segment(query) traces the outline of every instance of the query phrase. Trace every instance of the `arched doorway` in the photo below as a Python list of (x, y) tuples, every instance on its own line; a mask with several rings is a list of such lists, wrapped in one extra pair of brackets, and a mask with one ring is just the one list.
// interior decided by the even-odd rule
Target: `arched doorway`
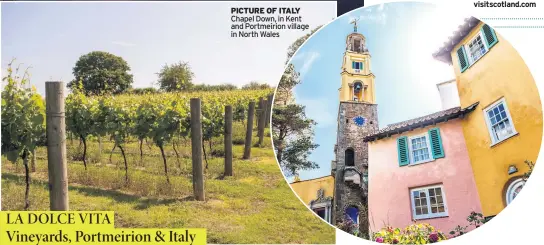
[(512, 202), (522, 189), (525, 183), (525, 181), (521, 178), (519, 178), (511, 182), (506, 191), (505, 196), (506, 201), (506, 205), (508, 205)]
[(346, 208), (345, 212), (347, 217), (348, 218), (352, 220), (355, 224), (358, 224), (359, 222), (359, 211), (357, 207), (351, 206), (347, 208)]
[(353, 87), (353, 97), (354, 101), (362, 101), (363, 99), (363, 93), (364, 87), (362, 82), (358, 80), (354, 82)]

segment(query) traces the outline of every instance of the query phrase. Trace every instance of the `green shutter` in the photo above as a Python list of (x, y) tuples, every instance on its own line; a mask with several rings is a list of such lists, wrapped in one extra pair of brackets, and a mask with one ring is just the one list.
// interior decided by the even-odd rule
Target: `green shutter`
[(398, 153), (399, 166), (404, 166), (409, 164), (409, 157), (408, 140), (406, 136), (402, 136), (404, 137), (400, 137), (397, 139)]
[(356, 62), (352, 61), (352, 69), (355, 69), (355, 63)]
[(439, 128), (433, 128), (433, 129), (428, 130), (431, 147), (432, 154), (434, 159), (440, 158), (444, 158), (445, 156), (444, 152)]
[(469, 67), (469, 65), (466, 53), (464, 47), (465, 46), (459, 46), (461, 47), (457, 50), (457, 54), (460, 67), (462, 73), (463, 72)]
[(489, 26), (486, 24), (485, 24), (481, 27), (481, 31), (486, 41), (488, 48), (490, 48), (495, 45), (498, 41), (498, 39), (496, 35), (494, 30)]
[(361, 70), (365, 69), (363, 67), (363, 62), (360, 62), (360, 66), (359, 64)]

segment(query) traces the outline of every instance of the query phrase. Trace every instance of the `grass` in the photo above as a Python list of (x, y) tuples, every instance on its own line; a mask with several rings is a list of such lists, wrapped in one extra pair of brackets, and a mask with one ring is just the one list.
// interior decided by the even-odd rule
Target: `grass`
[[(102, 154), (99, 154), (98, 143), (92, 139), (88, 146), (88, 170), (83, 169), (83, 162), (71, 159), (79, 159), (82, 151), (78, 146), (78, 141), (67, 141), (69, 184), (69, 201), (71, 210), (88, 210), (115, 211), (115, 227), (128, 228), (207, 228), (208, 243), (323, 243), (332, 244), (335, 240), (335, 229), (323, 222), (309, 211), (296, 197), (286, 183), (275, 160), (271, 145), (270, 135), (267, 131), (263, 147), (252, 147), (251, 159), (242, 161), (243, 145), (234, 145), (234, 176), (223, 177), (223, 157), (208, 157), (209, 169), (205, 171), (205, 186), (206, 202), (195, 201), (192, 196), (190, 140), (186, 142), (182, 140), (178, 146), (180, 157), (178, 165), (175, 153), (170, 144), (166, 149), (171, 184), (166, 183), (161, 155), (157, 147), (150, 145), (144, 145), (144, 159), (140, 161), (138, 141), (125, 145), (129, 170), (129, 182), (125, 184), (123, 159), (118, 148), (113, 152), (111, 164), (109, 160), (110, 151), (113, 146), (112, 142), (103, 142)], [(20, 161), (14, 164), (2, 157), (2, 210), (22, 210), (24, 205), (24, 169)], [(46, 147), (40, 147), (37, 151), (36, 172), (31, 174), (30, 210), (48, 210), (50, 205), (47, 187), (47, 174)], [(244, 143), (243, 125), (235, 124), (233, 140)], [(222, 153), (222, 138), (216, 138), (212, 151)], [(257, 142), (256, 136), (251, 142)]]

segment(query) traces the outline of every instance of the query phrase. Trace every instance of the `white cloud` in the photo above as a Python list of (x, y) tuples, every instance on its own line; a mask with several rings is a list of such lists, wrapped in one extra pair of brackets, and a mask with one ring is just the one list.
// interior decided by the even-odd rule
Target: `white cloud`
[(303, 64), (299, 70), (301, 80), (302, 79), (303, 79), (305, 75), (311, 68), (314, 62), (320, 57), (320, 53), (312, 51), (313, 52), (307, 52), (302, 54), (302, 56), (296, 58), (299, 59), (304, 59)]
[(112, 41), (112, 45), (113, 44), (125, 47), (131, 47), (136, 46), (136, 44), (122, 41)]

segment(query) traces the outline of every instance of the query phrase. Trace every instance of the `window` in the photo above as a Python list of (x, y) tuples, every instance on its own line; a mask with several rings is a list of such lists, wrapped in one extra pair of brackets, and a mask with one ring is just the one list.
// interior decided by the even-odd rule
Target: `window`
[(353, 93), (354, 101), (362, 101), (363, 99), (363, 90), (364, 88), (362, 82), (361, 83), (358, 79), (355, 83), (354, 81), (353, 89)]
[(461, 72), (463, 72), (477, 61), (489, 51), (498, 41), (498, 39), (494, 31), (491, 27), (486, 24), (481, 26), (480, 31), (468, 42), (461, 45), (456, 51), (460, 69)]
[(353, 42), (352, 51), (357, 52), (361, 52), (360, 45), (361, 45), (361, 41), (357, 38), (354, 38)]
[(356, 70), (362, 70), (363, 68), (363, 62), (360, 62), (352, 61), (352, 68)]
[(320, 217), (325, 220), (327, 220), (325, 208), (319, 208), (312, 210)]
[(316, 199), (312, 200), (309, 204), (310, 208), (311, 209), (320, 217), (329, 223), (331, 223), (332, 212), (332, 197), (327, 197), (326, 198), (324, 189), (318, 189)]
[(506, 204), (509, 205), (519, 193), (522, 189), (524, 185), (525, 181), (524, 181), (520, 178), (511, 183), (508, 188), (506, 194)]
[(353, 149), (350, 148), (345, 151), (345, 166), (354, 166), (354, 153)]
[(403, 166), (410, 165), (432, 161), (436, 159), (443, 158), (445, 157), (444, 146), (443, 148), (441, 134), (439, 128), (432, 128), (428, 130), (428, 133), (409, 137), (404, 136), (397, 138), (397, 146), (399, 166)]
[(496, 144), (505, 140), (517, 133), (514, 127), (512, 119), (509, 112), (504, 97), (502, 99), (496, 102), (485, 109), (484, 112), (487, 124), (492, 142), (492, 145)]
[(484, 43), (482, 33), (478, 33), (466, 46), (467, 50), (469, 50), (469, 56), (471, 65), (472, 64), (484, 55), (488, 50), (488, 49)]
[(411, 163), (415, 164), (425, 162), (432, 160), (433, 160), (431, 155), (430, 153), (429, 144), (430, 146), (428, 139), (427, 134), (424, 135), (416, 136), (410, 138), (409, 140), (409, 144)]
[(438, 186), (433, 186), (414, 189), (411, 190), (411, 197), (413, 216), (414, 219), (421, 219), (441, 217), (447, 216), (447, 208), (445, 198), (445, 194), (441, 185), (436, 185)]

